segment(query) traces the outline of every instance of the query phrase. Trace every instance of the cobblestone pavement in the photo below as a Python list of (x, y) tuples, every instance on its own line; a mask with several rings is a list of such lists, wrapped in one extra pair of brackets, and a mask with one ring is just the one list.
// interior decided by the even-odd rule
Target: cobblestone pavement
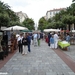
[[(0, 75), (75, 75), (75, 74), (64, 62), (54, 51), (55, 50), (50, 49), (47, 44), (43, 41), (41, 41), (41, 46), (40, 47), (36, 46), (38, 47), (33, 47), (35, 46), (31, 45), (31, 52), (26, 55), (21, 55), (17, 50), (17, 53), (4, 65), (5, 66), (0, 69)], [(68, 54), (69, 54), (68, 52), (64, 52)], [(72, 55), (71, 52), (70, 50), (70, 53)]]
[(70, 50), (66, 51), (62, 51), (65, 53), (70, 56), (73, 60), (75, 63), (75, 45), (71, 45), (70, 48)]

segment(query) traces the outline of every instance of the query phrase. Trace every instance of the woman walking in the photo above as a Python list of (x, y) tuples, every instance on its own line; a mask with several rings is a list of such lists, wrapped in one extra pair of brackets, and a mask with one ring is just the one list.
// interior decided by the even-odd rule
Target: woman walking
[(19, 49), (19, 54), (21, 52), (22, 54), (23, 49), (22, 48), (22, 44), (23, 34), (20, 34), (20, 35), (17, 40)]
[(23, 50), (22, 54), (25, 55), (23, 54), (27, 54), (27, 50), (28, 52), (27, 47), (28, 43), (27, 38), (27, 36), (26, 33), (22, 40)]

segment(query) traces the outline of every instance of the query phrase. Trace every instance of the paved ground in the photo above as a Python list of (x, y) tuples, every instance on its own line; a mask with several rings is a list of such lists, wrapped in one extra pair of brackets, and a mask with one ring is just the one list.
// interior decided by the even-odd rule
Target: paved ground
[(70, 50), (66, 51), (62, 51), (65, 53), (70, 56), (73, 60), (75, 63), (75, 45), (71, 45), (70, 48)]
[[(33, 47), (35, 46), (31, 45), (31, 53), (27, 53), (29, 54), (23, 56), (17, 51), (15, 55), (4, 65), (5, 66), (0, 69), (0, 75), (75, 75), (75, 73), (66, 65), (68, 64), (64, 64), (66, 63), (56, 54), (54, 50), (50, 49), (44, 41), (41, 41), (41, 46), (39, 47)], [(74, 53), (75, 54), (74, 48), (71, 46), (72, 48), (72, 50), (68, 51), (62, 51), (65, 53), (70, 55), (70, 58), (71, 56), (74, 60), (75, 62), (75, 57)], [(73, 53), (72, 51), (73, 51), (74, 51)]]

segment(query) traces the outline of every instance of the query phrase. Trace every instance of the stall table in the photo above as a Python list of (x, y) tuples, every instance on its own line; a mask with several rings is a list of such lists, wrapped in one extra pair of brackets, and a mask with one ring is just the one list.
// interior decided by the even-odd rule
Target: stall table
[(66, 41), (59, 41), (58, 44), (59, 47), (64, 50), (69, 50), (67, 48), (70, 46), (70, 45), (71, 44)]

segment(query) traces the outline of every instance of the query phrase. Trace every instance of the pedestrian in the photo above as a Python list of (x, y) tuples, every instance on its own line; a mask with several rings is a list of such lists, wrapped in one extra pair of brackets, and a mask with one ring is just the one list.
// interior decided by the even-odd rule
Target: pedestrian
[(21, 33), (17, 40), (18, 45), (19, 49), (19, 53), (22, 53), (23, 48), (22, 50), (22, 44), (23, 34)]
[(50, 48), (54, 48), (54, 35), (52, 33), (50, 40)]
[(48, 43), (48, 35), (46, 35), (45, 40), (46, 43)]
[(51, 33), (48, 33), (48, 46), (50, 46), (50, 43)]
[(38, 33), (34, 32), (33, 37), (34, 42), (34, 46), (37, 46), (37, 34)]
[(58, 47), (58, 41), (59, 37), (57, 32), (54, 32), (54, 48), (57, 49)]
[(31, 38), (29, 34), (30, 33), (27, 33), (27, 37), (28, 43), (28, 51), (31, 52), (30, 46), (31, 44)]
[(40, 46), (40, 33), (38, 33), (37, 36), (38, 46)]
[(66, 33), (66, 41), (69, 42), (70, 42), (70, 37), (69, 33)]
[(31, 40), (32, 40), (31, 44), (33, 45), (34, 44), (33, 37), (33, 32), (32, 35)]
[(28, 44), (27, 35), (25, 34), (22, 40), (23, 50), (22, 54), (25, 55), (23, 54), (27, 54), (27, 48)]

